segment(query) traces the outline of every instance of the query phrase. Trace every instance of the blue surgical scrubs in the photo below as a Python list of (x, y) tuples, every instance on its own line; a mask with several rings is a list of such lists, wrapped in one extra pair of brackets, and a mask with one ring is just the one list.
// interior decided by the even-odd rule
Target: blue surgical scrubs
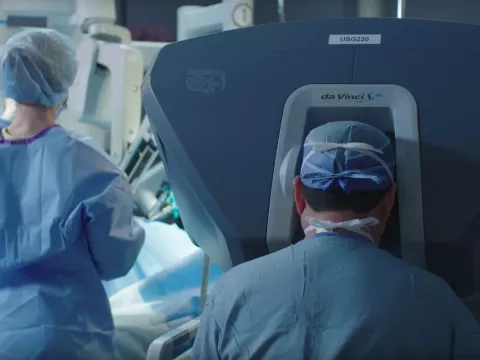
[(128, 181), (102, 152), (89, 144), (87, 140), (77, 138), (60, 127), (49, 127), (34, 137), (17, 141), (0, 140), (0, 359), (31, 360), (35, 359), (56, 360), (113, 359), (113, 323), (108, 300), (101, 281), (125, 275), (133, 265), (143, 243), (143, 232), (133, 221), (133, 201)]
[(372, 242), (344, 233), (322, 233), (277, 252), (241, 265), (228, 272), (216, 285), (209, 298), (194, 345), (193, 360), (273, 359), (280, 360), (310, 359), (367, 360), (385, 359), (392, 360), (421, 359), (444, 360), (451, 359), (480, 359), (480, 328), (468, 310), (444, 281), (433, 275), (409, 264), (376, 247)]

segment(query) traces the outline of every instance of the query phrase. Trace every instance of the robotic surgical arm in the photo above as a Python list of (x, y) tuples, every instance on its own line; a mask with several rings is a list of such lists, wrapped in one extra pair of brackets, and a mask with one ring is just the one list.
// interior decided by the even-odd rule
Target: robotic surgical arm
[(113, 0), (77, 0), (75, 14), (73, 18), (80, 33), (77, 48), (77, 58), (80, 64), (76, 79), (69, 93), (66, 116), (59, 119), (59, 123), (75, 132), (94, 137), (109, 154), (115, 162), (119, 164), (127, 149), (138, 133), (141, 121), (141, 106), (140, 87), (143, 80), (144, 70), (144, 60), (140, 51), (131, 46), (131, 35), (128, 29), (115, 25), (115, 4)]
[(140, 51), (124, 43), (108, 42), (90, 34), (84, 34), (77, 48), (77, 57), (80, 64), (76, 79), (69, 93), (67, 117), (59, 120), (62, 125), (78, 133), (94, 137), (110, 155), (115, 162), (119, 164), (129, 145), (135, 138), (138, 133), (141, 121), (141, 105), (140, 88), (143, 78), (143, 59)]

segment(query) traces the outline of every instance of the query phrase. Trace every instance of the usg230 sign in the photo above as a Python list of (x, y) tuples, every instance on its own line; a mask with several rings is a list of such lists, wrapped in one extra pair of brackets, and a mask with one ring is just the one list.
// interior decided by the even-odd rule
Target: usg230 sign
[(330, 34), (329, 39), (328, 45), (346, 45), (350, 44), (363, 45), (375, 45), (381, 44), (381, 34)]
[(341, 36), (340, 38), (340, 42), (351, 42), (358, 43), (367, 42), (370, 40), (369, 36), (351, 36), (347, 35), (345, 36)]

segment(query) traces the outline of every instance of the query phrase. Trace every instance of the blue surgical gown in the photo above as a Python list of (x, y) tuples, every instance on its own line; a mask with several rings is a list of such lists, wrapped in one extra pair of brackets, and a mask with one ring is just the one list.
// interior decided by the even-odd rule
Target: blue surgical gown
[(128, 181), (101, 151), (88, 144), (86, 139), (78, 139), (60, 127), (53, 127), (36, 138), (15, 144), (0, 143), (0, 359), (31, 360), (35, 359), (56, 360), (80, 360), (111, 359), (113, 355), (113, 323), (108, 300), (101, 281), (125, 275), (133, 265), (142, 245), (144, 233), (133, 222), (133, 202)]
[(228, 272), (216, 285), (207, 302), (193, 350), (193, 360), (274, 359), (280, 360), (311, 359), (365, 360), (386, 359), (391, 360), (420, 359), (424, 360), (461, 359), (480, 359), (480, 328), (468, 310), (444, 281), (391, 255), (359, 237), (336, 233), (324, 233), (302, 241), (291, 247), (241, 265)]

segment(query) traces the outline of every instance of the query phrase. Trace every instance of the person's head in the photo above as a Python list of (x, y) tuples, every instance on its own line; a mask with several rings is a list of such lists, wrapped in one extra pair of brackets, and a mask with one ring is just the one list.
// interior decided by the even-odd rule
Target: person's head
[(303, 229), (308, 227), (308, 218), (318, 218), (335, 222), (341, 222), (356, 219), (374, 218), (378, 220), (378, 225), (367, 229), (376, 241), (383, 233), (395, 201), (396, 185), (393, 177), (395, 165), (395, 159), (393, 147), (388, 137), (380, 130), (372, 126), (362, 123), (350, 121), (330, 122), (312, 130), (304, 141), (303, 160), (300, 173), (294, 180), (294, 192), (296, 208), (301, 217)]
[(69, 38), (52, 29), (27, 29), (12, 36), (5, 45), (0, 47), (0, 64), (1, 68), (0, 79), (0, 91), (3, 98), (9, 98), (15, 101), (18, 110), (21, 105), (56, 115), (55, 114), (66, 102), (69, 89), (73, 83), (77, 72), (78, 64), (75, 55), (75, 49)]

